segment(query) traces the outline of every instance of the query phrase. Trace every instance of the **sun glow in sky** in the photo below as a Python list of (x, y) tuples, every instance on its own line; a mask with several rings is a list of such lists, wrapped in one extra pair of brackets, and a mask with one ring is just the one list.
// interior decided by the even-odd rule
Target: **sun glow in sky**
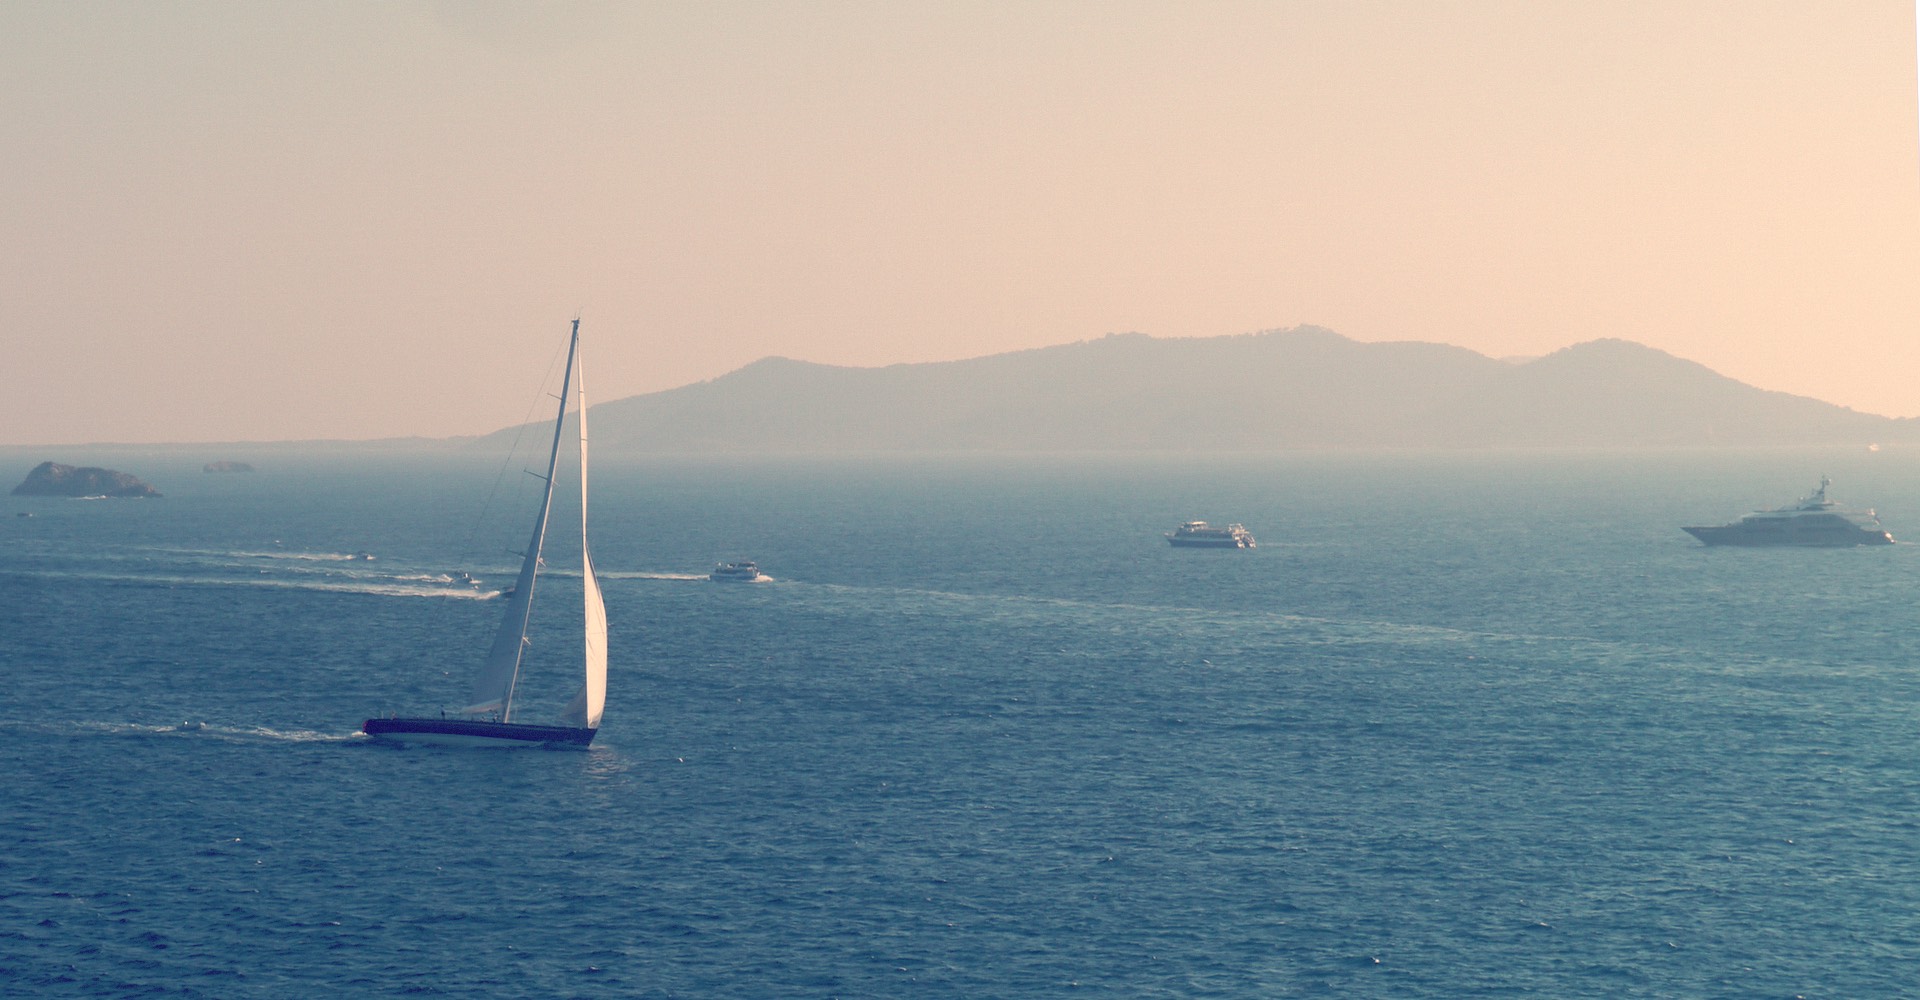
[(737, 2), (100, 3), (23, 1), (0, 6), (0, 336), (0, 444), (269, 440), (481, 433), (518, 421), (571, 316), (583, 314), (590, 387), (604, 401), (715, 377), (768, 354), (857, 366), (963, 358), (1130, 332), (1196, 338), (1316, 323), (1357, 339), (1449, 342), (1496, 356), (1535, 355), (1606, 335), (1641, 341), (1751, 383), (1890, 415), (1920, 415), (1920, 142), (1913, 3), (1480, 0), (997, 3)]

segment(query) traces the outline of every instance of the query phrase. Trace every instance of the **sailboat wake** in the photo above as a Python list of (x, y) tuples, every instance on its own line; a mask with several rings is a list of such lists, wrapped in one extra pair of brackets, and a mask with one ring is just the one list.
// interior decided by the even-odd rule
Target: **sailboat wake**
[(289, 730), (258, 726), (234, 726), (193, 720), (173, 724), (92, 721), (35, 724), (29, 728), (51, 734), (82, 735), (143, 739), (204, 739), (221, 742), (248, 744), (278, 743), (286, 744), (346, 743), (363, 739), (360, 732), (324, 732), (312, 730)]

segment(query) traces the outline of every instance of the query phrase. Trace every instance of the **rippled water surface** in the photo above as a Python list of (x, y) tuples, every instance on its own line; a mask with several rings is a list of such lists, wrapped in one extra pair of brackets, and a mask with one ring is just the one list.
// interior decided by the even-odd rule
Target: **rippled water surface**
[[(1120, 997), (1893, 996), (1920, 980), (1920, 547), (1781, 552), (1705, 549), (1676, 529), (1788, 501), (1830, 472), (1836, 497), (1878, 507), (1896, 537), (1920, 539), (1920, 460), (1864, 451), (1708, 455), (610, 463), (596, 470), (594, 544), (613, 627), (609, 711), (589, 752), (391, 749), (355, 735), (363, 717), (459, 704), (489, 635), (529, 517), (520, 471), (465, 457), (258, 457), (254, 474), (201, 474), (202, 455), (94, 458), (155, 481), (158, 501), (9, 500), (0, 510), (0, 802), (0, 993), (43, 996), (940, 997), (1095, 995)], [(534, 635), (522, 703), (529, 722), (558, 713), (579, 639), (558, 620)], [(1250, 552), (1172, 550), (1160, 535), (1190, 518), (1244, 522), (1260, 539)], [(558, 538), (535, 617), (565, 616), (579, 592)], [(773, 583), (717, 586), (705, 570), (730, 558), (755, 558)]]

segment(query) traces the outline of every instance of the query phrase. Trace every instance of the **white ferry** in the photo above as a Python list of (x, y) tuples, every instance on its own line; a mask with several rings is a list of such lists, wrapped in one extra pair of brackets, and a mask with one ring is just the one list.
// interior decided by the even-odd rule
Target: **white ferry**
[(1191, 521), (1183, 524), (1165, 536), (1171, 545), (1179, 547), (1204, 547), (1253, 549), (1256, 543), (1253, 535), (1241, 525), (1236, 523), (1221, 527), (1215, 527), (1204, 521)]
[(709, 575), (710, 580), (716, 582), (761, 582), (769, 578), (760, 573), (755, 563), (751, 561), (721, 562)]

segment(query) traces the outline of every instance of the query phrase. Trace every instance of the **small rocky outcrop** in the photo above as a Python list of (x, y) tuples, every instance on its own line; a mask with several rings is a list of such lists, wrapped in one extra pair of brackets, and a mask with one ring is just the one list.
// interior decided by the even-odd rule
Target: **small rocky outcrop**
[(48, 461), (42, 463), (31, 471), (23, 482), (12, 490), (12, 495), (29, 496), (90, 497), (95, 496), (122, 497), (157, 497), (162, 496), (153, 486), (127, 473), (96, 467), (76, 467)]
[(222, 460), (206, 463), (203, 467), (203, 472), (210, 473), (250, 473), (255, 471), (253, 466), (245, 462)]

